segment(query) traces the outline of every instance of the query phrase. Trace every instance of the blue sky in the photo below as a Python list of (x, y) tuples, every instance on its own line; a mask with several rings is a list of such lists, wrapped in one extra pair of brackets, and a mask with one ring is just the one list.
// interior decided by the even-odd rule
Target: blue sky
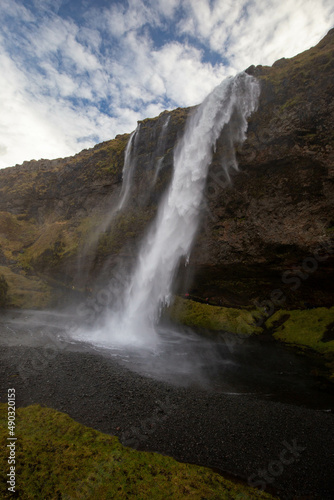
[(334, 9), (332, 0), (124, 0), (117, 1), (95, 0), (0, 0), (0, 24), (0, 168), (33, 159), (62, 157), (72, 155), (99, 142), (113, 138), (116, 134), (133, 131), (138, 120), (157, 115), (165, 109), (197, 104), (225, 77), (247, 68), (251, 64), (270, 64), (282, 57), (290, 57), (316, 44), (332, 26)]

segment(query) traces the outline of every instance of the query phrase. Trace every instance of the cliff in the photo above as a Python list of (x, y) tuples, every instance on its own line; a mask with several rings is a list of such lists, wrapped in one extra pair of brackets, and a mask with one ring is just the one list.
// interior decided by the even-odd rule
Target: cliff
[[(285, 308), (307, 305), (332, 305), (333, 255), (331, 244), (333, 235), (334, 117), (334, 29), (317, 46), (293, 58), (279, 60), (271, 67), (253, 66), (245, 70), (260, 80), (261, 92), (258, 110), (250, 117), (246, 142), (236, 151), (239, 168), (228, 180), (222, 167), (222, 160), (229, 161), (230, 149), (223, 132), (210, 169), (201, 224), (188, 266), (181, 264), (175, 288), (178, 293), (188, 293), (199, 298), (209, 297), (211, 302), (227, 305), (247, 305), (270, 298), (273, 290), (279, 289), (285, 294)], [(126, 148), (130, 136), (125, 134), (66, 159), (30, 161), (22, 165), (0, 170), (0, 275), (4, 275), (9, 285), (9, 304), (21, 307), (40, 307), (59, 302), (66, 294), (85, 294), (88, 289), (97, 289), (110, 278), (117, 257), (121, 256), (126, 265), (131, 266), (139, 240), (156, 212), (157, 205), (167, 186), (172, 172), (174, 147), (183, 130), (187, 116), (193, 109), (179, 109), (139, 123), (130, 153), (129, 197), (124, 209), (114, 212), (122, 190), (122, 173)]]

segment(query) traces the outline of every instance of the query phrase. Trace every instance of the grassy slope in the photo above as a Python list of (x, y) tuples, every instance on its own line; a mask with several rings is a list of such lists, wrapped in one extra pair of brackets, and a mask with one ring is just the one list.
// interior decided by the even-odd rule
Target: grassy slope
[[(316, 70), (325, 72), (330, 71), (333, 67), (333, 34), (328, 33), (317, 45), (291, 58), (283, 58), (270, 67), (265, 66), (267, 74), (262, 75), (262, 78), (268, 79), (276, 85), (282, 86), (282, 81), (286, 78), (292, 78), (298, 82), (305, 83), (305, 80), (310, 76), (310, 72)], [(284, 107), (290, 107), (298, 103), (300, 96), (297, 96), (290, 99), (289, 101), (285, 103)]]
[[(173, 459), (155, 453), (139, 452), (122, 446), (116, 437), (106, 435), (77, 423), (65, 414), (35, 405), (17, 410), (16, 489), (21, 499), (107, 499), (116, 498), (163, 499), (167, 498), (212, 499), (239, 499), (247, 500), (260, 498), (271, 499), (270, 495), (227, 480), (209, 469), (192, 465), (179, 463)], [(6, 490), (6, 475), (8, 471), (6, 440), (8, 435), (6, 425), (7, 404), (0, 404), (0, 458), (2, 479), (0, 489), (1, 499), (10, 498), (14, 496)]]
[[(0, 211), (0, 250), (8, 261), (2, 270), (9, 285), (9, 305), (13, 307), (28, 308), (47, 307), (51, 298), (52, 290), (43, 279), (36, 276), (42, 268), (51, 269), (61, 262), (63, 258), (76, 254), (80, 246), (90, 238), (103, 219), (101, 214), (78, 215), (70, 218), (66, 217), (66, 211), (71, 209), (71, 203), (58, 211), (54, 207), (47, 212), (47, 200), (60, 195), (57, 185), (59, 175), (65, 175), (67, 169), (81, 166), (76, 170), (75, 179), (66, 178), (66, 182), (72, 181), (74, 184), (73, 191), (79, 187), (103, 182), (112, 183), (122, 169), (125, 149), (129, 135), (124, 134), (91, 149), (85, 150), (73, 157), (60, 160), (59, 165), (49, 164), (41, 170), (37, 169), (40, 162), (36, 162), (36, 171), (22, 167), (18, 169), (4, 169), (1, 175), (0, 195), (11, 201), (17, 199), (22, 200), (22, 213), (18, 214)], [(45, 199), (44, 215), (38, 221), (30, 215), (27, 207), (31, 207), (38, 198)], [(47, 288), (47, 297), (44, 295)]]

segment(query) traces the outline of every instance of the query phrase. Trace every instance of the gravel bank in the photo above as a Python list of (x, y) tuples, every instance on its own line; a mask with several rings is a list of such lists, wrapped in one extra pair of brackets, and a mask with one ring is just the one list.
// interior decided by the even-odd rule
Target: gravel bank
[(283, 499), (334, 499), (334, 423), (333, 414), (272, 401), (261, 400), (256, 397), (220, 394), (197, 388), (182, 388), (141, 376), (128, 370), (113, 359), (83, 348), (81, 352), (66, 350), (52, 344), (47, 350), (40, 346), (8, 344), (3, 340), (11, 334), (5, 323), (0, 321), (1, 352), (0, 357), (0, 392), (1, 402), (6, 401), (8, 387), (15, 387), (18, 407), (39, 403), (67, 413), (77, 421), (104, 432), (119, 436), (123, 443), (144, 450), (154, 450), (183, 461), (209, 466), (233, 474), (246, 481), (251, 478), (252, 484), (274, 491)]

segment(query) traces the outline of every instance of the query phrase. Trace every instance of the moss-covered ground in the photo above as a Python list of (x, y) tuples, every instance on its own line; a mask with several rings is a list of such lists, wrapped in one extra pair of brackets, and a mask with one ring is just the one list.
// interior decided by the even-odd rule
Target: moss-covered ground
[(8, 492), (6, 484), (9, 467), (7, 441), (8, 434), (7, 423), (7, 404), (0, 404), (0, 447), (1, 478), (0, 495), (3, 499), (15, 497), (30, 500), (63, 499), (67, 500), (82, 499), (124, 499), (128, 498), (147, 499), (216, 499), (245, 500), (274, 498), (267, 494), (243, 485), (234, 483), (206, 468), (177, 462), (173, 459), (156, 453), (140, 452), (122, 446), (116, 437), (106, 435), (77, 423), (65, 414), (36, 405), (17, 409), (16, 444), (16, 494)]
[(197, 330), (215, 333), (223, 330), (243, 336), (257, 335), (261, 333), (272, 336), (277, 340), (296, 347), (300, 350), (316, 353), (322, 355), (323, 363), (329, 370), (329, 377), (334, 383), (334, 307), (328, 308), (323, 307), (301, 310), (277, 310), (267, 321), (259, 310), (240, 309), (214, 306), (187, 299), (176, 297), (173, 303), (166, 312), (172, 321), (191, 327)]
[(168, 314), (173, 321), (195, 328), (216, 331), (226, 331), (247, 336), (256, 333), (261, 333), (262, 329), (256, 326), (256, 322), (261, 313), (255, 310), (251, 311), (244, 309), (231, 308), (214, 306), (179, 297), (175, 297), (173, 304), (169, 307)]
[(334, 307), (328, 308), (321, 307), (313, 309), (288, 311), (280, 310), (275, 313), (267, 320), (265, 325), (272, 332), (275, 339), (300, 347), (304, 347), (309, 348), (323, 355), (331, 371), (331, 378), (334, 383)]

